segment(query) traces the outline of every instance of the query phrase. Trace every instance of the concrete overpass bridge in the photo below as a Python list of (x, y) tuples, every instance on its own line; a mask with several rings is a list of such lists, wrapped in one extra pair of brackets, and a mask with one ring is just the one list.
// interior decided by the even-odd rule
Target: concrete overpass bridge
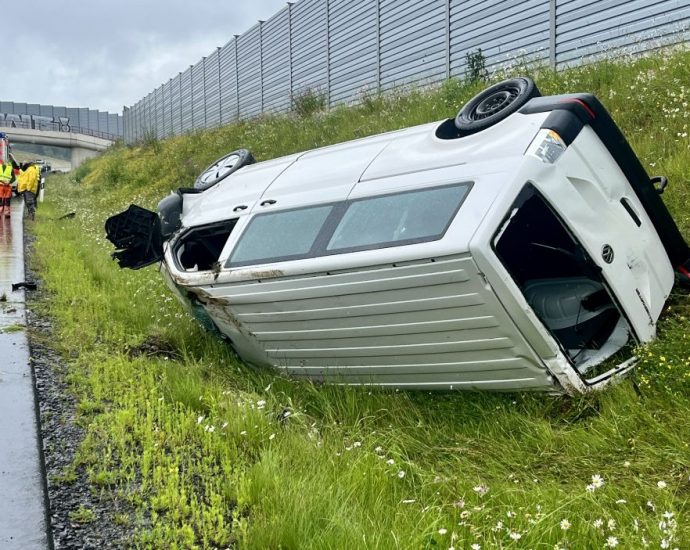
[(25, 127), (19, 127), (13, 123), (9, 124), (0, 122), (0, 130), (8, 136), (11, 144), (23, 143), (62, 147), (71, 149), (71, 168), (74, 169), (86, 160), (95, 156), (104, 151), (114, 143), (116, 136), (87, 129), (72, 128), (68, 131), (62, 131), (58, 129), (49, 129)]

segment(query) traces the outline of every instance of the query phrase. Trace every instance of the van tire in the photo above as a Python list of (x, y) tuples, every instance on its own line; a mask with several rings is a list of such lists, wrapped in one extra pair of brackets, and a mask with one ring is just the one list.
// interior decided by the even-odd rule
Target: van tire
[(203, 191), (215, 185), (228, 176), (244, 166), (254, 163), (255, 160), (250, 151), (246, 149), (240, 149), (231, 152), (218, 159), (201, 173), (194, 183), (194, 189)]
[(505, 80), (487, 88), (468, 101), (458, 113), (455, 119), (455, 126), (464, 135), (475, 133), (485, 129), (506, 118), (518, 110), (531, 99), (541, 95), (533, 80), (527, 77), (518, 77)]

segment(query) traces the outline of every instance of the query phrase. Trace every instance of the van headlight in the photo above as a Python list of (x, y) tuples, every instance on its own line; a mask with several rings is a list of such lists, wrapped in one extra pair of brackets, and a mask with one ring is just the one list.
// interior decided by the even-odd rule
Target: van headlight
[(527, 149), (525, 154), (533, 156), (546, 163), (551, 164), (555, 163), (567, 148), (566, 144), (559, 135), (555, 131), (547, 129), (541, 129), (537, 134)]

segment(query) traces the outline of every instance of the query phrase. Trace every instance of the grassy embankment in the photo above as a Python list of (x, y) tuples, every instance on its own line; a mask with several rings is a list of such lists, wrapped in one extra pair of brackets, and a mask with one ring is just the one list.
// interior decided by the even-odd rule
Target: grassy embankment
[[(51, 295), (44, 307), (55, 319), (56, 343), (70, 363), (72, 388), (79, 400), (78, 415), (88, 434), (73, 468), (87, 470), (95, 490), (114, 500), (117, 521), (129, 523), (136, 533), (134, 542), (144, 547), (343, 548), (566, 548), (639, 547), (690, 546), (690, 401), (690, 305), (686, 294), (674, 295), (661, 321), (658, 341), (640, 351), (644, 359), (635, 375), (641, 396), (628, 380), (600, 394), (577, 398), (461, 393), (399, 393), (313, 385), (251, 370), (237, 361), (223, 343), (203, 333), (170, 296), (154, 267), (137, 272), (121, 271), (109, 257), (111, 248), (102, 235), (104, 218), (134, 202), (151, 207), (172, 188), (189, 184), (206, 165), (228, 150), (248, 146), (259, 160), (449, 116), (479, 88), (450, 83), (437, 91), (367, 101), (360, 107), (301, 117), (268, 118), (136, 147), (115, 149), (68, 176), (52, 179), (33, 230), (37, 236), (35, 262)], [(671, 183), (664, 197), (686, 236), (690, 236), (690, 159), (687, 100), (690, 95), (690, 55), (682, 52), (619, 64), (606, 63), (557, 74), (544, 72), (536, 77), (543, 94), (594, 91), (608, 107), (650, 172), (668, 175)], [(56, 221), (58, 214), (76, 210), (76, 219)], [(69, 484), (74, 471), (66, 471), (62, 481)]]

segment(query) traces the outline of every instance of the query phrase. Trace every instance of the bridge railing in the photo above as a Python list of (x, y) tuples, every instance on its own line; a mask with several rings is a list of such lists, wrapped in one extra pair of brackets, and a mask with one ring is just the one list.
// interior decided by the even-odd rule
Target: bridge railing
[(32, 129), (44, 131), (53, 131), (57, 132), (81, 134), (112, 141), (115, 141), (120, 137), (114, 134), (95, 130), (87, 128), (75, 127), (57, 122), (42, 122), (39, 124), (32, 121), (19, 121), (14, 120), (10, 121), (0, 121), (0, 127), (11, 128), (17, 128)]

